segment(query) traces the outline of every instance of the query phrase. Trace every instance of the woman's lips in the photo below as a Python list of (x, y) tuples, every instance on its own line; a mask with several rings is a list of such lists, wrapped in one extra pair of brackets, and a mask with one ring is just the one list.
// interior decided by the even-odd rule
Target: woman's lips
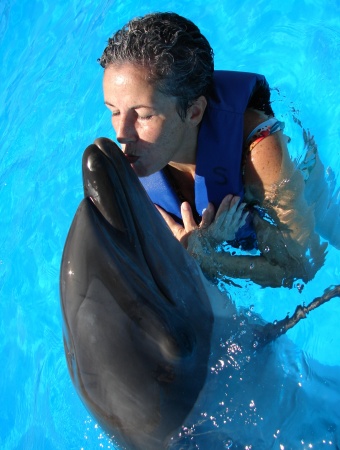
[(136, 162), (139, 158), (139, 156), (132, 155), (128, 154), (125, 154), (125, 156), (129, 163), (132, 164)]

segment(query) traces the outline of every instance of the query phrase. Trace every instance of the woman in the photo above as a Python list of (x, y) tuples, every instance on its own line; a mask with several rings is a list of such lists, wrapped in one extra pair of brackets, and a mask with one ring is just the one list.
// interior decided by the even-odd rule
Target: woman
[[(291, 286), (295, 279), (311, 280), (324, 260), (324, 247), (315, 233), (313, 213), (305, 201), (303, 192), (304, 182), (301, 172), (294, 167), (287, 150), (287, 138), (283, 133), (284, 124), (275, 119), (270, 103), (269, 87), (264, 77), (256, 74), (225, 71), (214, 71), (213, 52), (207, 40), (192, 22), (174, 13), (154, 13), (132, 20), (111, 38), (99, 62), (104, 68), (104, 100), (112, 115), (112, 123), (122, 150), (174, 234), (199, 262), (205, 274), (213, 278), (219, 276), (249, 278), (264, 286)], [(260, 254), (253, 256), (246, 254), (234, 256), (234, 247), (246, 250), (258, 247)], [(228, 242), (223, 251), (217, 251), (223, 242)]]

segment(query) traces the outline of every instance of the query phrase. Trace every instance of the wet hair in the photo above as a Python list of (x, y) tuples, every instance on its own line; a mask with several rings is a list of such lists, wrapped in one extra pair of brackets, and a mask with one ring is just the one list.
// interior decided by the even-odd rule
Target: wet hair
[(151, 83), (155, 83), (158, 90), (165, 95), (177, 97), (177, 110), (182, 120), (186, 117), (187, 109), (202, 95), (207, 96), (213, 81), (214, 62), (213, 57), (213, 51), (208, 41), (201, 33), (198, 27), (191, 21), (175, 13), (167, 12), (159, 12), (132, 19), (109, 39), (108, 44), (101, 57), (98, 61), (104, 69), (112, 64), (121, 64), (127, 62), (145, 67), (148, 71), (148, 79)]

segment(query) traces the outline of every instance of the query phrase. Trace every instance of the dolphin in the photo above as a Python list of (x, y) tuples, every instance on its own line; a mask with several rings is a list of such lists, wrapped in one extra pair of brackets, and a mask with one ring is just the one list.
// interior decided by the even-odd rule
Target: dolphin
[(84, 198), (77, 211), (67, 238), (62, 258), (60, 284), (64, 342), (69, 372), (80, 397), (105, 431), (123, 447), (147, 450), (165, 448), (168, 437), (181, 425), (191, 410), (205, 382), (213, 322), (213, 316), (208, 294), (196, 263), (173, 236), (118, 147), (110, 139), (100, 138), (85, 150), (83, 157)]
[[(340, 375), (340, 368), (323, 367), (299, 354), (287, 339), (275, 340), (321, 304), (340, 294), (340, 286), (333, 287), (308, 305), (297, 308), (293, 316), (273, 324), (265, 324), (259, 316), (238, 311), (233, 303), (207, 281), (195, 261), (174, 237), (153, 204), (119, 148), (110, 139), (100, 138), (86, 149), (83, 156), (84, 199), (77, 210), (66, 241), (61, 264), (60, 286), (64, 344), (68, 368), (75, 387), (82, 401), (104, 430), (121, 448), (136, 450), (187, 449), (208, 449), (280, 448), (296, 448), (308, 434), (321, 444), (324, 440), (338, 442), (340, 437), (335, 424), (340, 422), (336, 392)], [(306, 413), (312, 405), (314, 411), (312, 422)], [(311, 398), (309, 392), (319, 392), (317, 398)], [(310, 377), (310, 371), (318, 373), (318, 377)], [(309, 387), (309, 391), (300, 388), (304, 383)], [(322, 424), (319, 430), (314, 423)]]

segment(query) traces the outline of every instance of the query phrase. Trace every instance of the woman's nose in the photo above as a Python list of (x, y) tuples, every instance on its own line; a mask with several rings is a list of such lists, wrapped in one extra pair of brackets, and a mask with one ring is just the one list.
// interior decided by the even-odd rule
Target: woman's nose
[(135, 127), (135, 123), (133, 119), (126, 116), (121, 115), (120, 117), (119, 115), (118, 121), (116, 118), (114, 126), (116, 133), (117, 141), (122, 144), (130, 142), (134, 142), (136, 141), (138, 137), (137, 132)]

